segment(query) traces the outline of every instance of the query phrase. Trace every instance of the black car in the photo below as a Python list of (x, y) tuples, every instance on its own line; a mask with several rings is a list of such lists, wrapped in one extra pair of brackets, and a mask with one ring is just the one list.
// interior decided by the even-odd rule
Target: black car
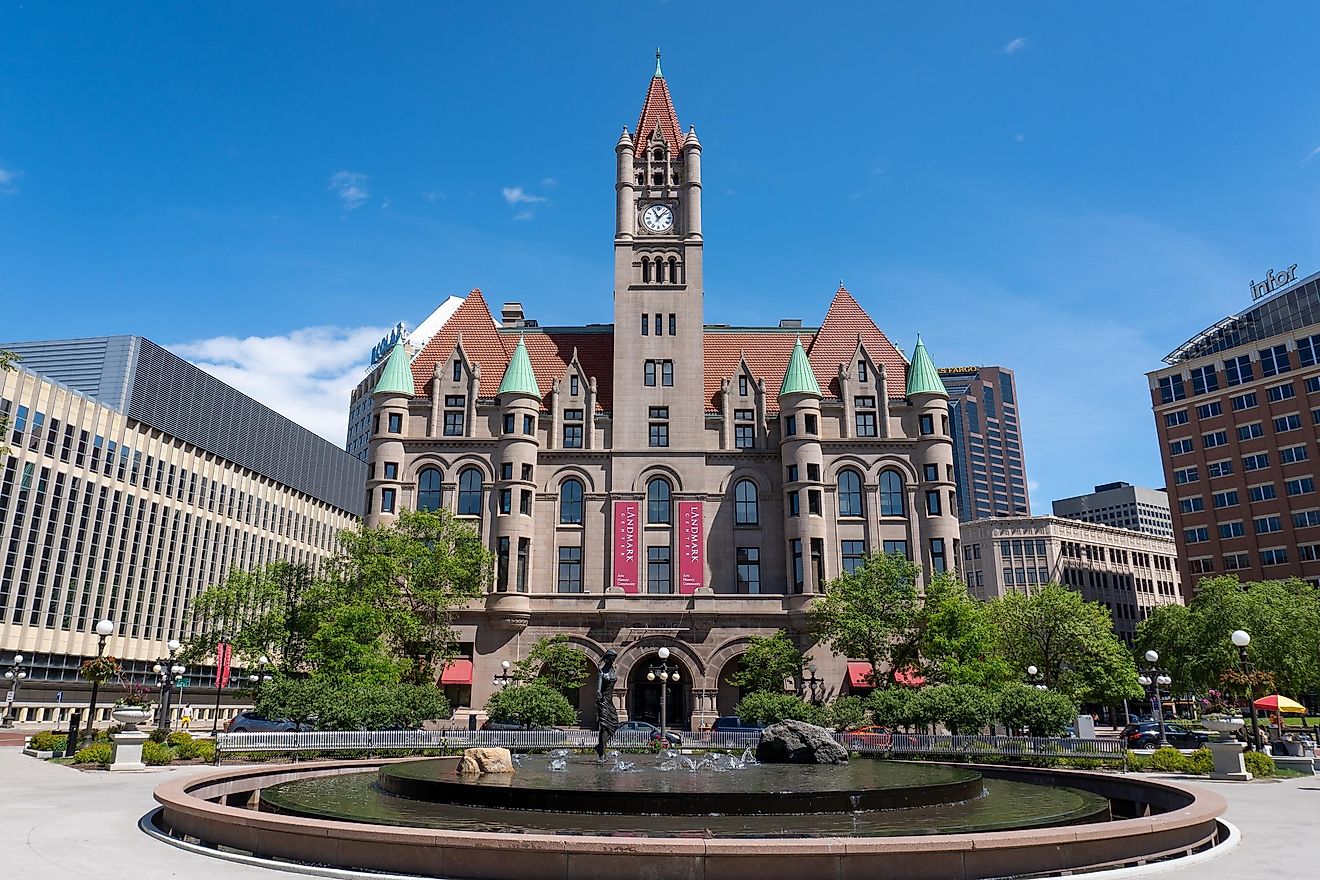
[[(1142, 722), (1137, 724), (1130, 724), (1122, 730), (1121, 737), (1129, 749), (1153, 749), (1158, 747), (1160, 732), (1158, 722)], [(1193, 731), (1175, 723), (1165, 723), (1165, 737), (1169, 745), (1181, 749), (1198, 749), (1209, 740), (1209, 733), (1202, 731)]]
[(240, 713), (231, 720), (226, 727), (226, 732), (232, 733), (251, 732), (306, 732), (314, 729), (311, 725), (297, 723), (289, 719), (269, 719), (254, 712), (247, 711)]
[[(616, 741), (621, 740), (626, 742), (637, 741), (643, 743), (647, 743), (660, 736), (660, 730), (657, 726), (645, 721), (631, 720), (620, 724), (616, 732)], [(682, 739), (679, 734), (668, 729), (665, 733), (666, 744), (672, 747), (682, 746)]]
[(711, 729), (712, 734), (745, 734), (760, 733), (764, 726), (757, 723), (745, 722), (738, 716), (720, 716), (714, 723)]

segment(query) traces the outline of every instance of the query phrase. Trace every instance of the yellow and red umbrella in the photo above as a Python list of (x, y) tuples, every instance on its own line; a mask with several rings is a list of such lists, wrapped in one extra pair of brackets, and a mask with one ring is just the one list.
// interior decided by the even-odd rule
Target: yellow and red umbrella
[(1306, 714), (1307, 710), (1305, 706), (1289, 698), (1278, 694), (1274, 694), (1255, 700), (1254, 704), (1257, 709), (1280, 713), (1297, 714)]

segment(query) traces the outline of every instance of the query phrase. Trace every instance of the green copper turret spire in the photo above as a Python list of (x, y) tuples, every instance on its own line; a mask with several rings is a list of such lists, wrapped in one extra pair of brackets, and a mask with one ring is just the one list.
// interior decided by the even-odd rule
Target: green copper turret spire
[(520, 336), (518, 344), (503, 377), (497, 393), (501, 395), (513, 393), (528, 395), (539, 398), (541, 394), (523, 338)]
[(780, 396), (797, 393), (808, 393), (818, 397), (822, 396), (820, 388), (799, 337), (796, 342), (780, 390)]
[(661, 67), (661, 52), (659, 47), (657, 47), (656, 54), (656, 68), (653, 76), (663, 78), (663, 73)]
[(923, 394), (943, 396), (947, 399), (949, 395), (918, 333), (917, 340), (908, 372), (906, 392), (908, 397)]
[(412, 398), (414, 391), (414, 382), (410, 364), (410, 359), (402, 343), (396, 343), (391, 350), (373, 393), (377, 394), (381, 393), (400, 394)]

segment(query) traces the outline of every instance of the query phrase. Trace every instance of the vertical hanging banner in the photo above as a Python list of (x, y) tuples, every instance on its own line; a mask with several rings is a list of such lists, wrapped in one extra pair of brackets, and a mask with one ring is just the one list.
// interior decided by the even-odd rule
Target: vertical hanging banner
[(679, 557), (679, 594), (691, 594), (704, 585), (704, 561), (703, 557), (704, 535), (704, 504), (699, 501), (680, 501), (677, 505), (679, 529), (678, 539)]
[(222, 688), (228, 686), (231, 670), (232, 647), (229, 643), (222, 641), (217, 644), (216, 652), (217, 660), (217, 687)]
[(640, 526), (639, 501), (614, 501), (614, 536), (613, 585), (627, 593), (638, 593)]

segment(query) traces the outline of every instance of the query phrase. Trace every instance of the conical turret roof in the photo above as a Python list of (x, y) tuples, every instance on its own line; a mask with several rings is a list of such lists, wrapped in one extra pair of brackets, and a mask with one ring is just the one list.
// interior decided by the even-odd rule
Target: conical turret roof
[(414, 380), (410, 364), (410, 359), (402, 342), (395, 344), (389, 354), (373, 394), (386, 393), (400, 395), (412, 398), (414, 390)]
[(808, 393), (818, 397), (822, 396), (820, 388), (799, 337), (796, 342), (787, 367), (780, 391), (779, 396), (797, 393)]
[(908, 397), (924, 394), (943, 396), (947, 399), (949, 395), (918, 333), (917, 341), (908, 371), (906, 393)]
[(541, 395), (524, 340), (521, 336), (505, 371), (497, 393), (501, 395), (508, 394), (524, 394), (539, 398)]

